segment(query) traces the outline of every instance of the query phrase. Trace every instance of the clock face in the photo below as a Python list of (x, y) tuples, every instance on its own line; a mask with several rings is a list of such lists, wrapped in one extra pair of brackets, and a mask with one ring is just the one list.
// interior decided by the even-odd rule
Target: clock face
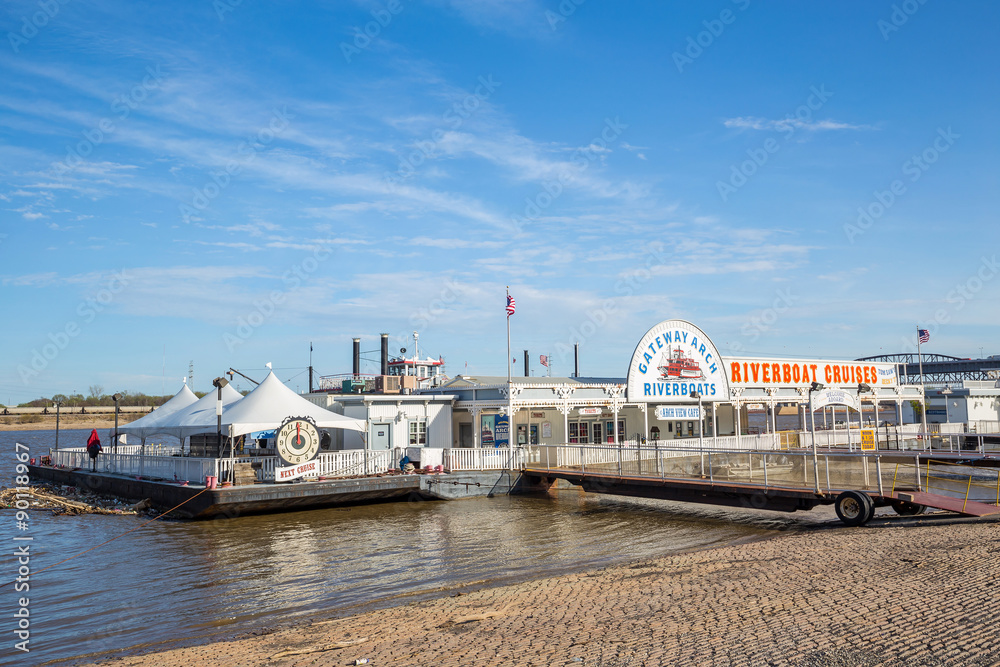
[(319, 449), (320, 439), (316, 428), (311, 422), (301, 419), (290, 419), (281, 426), (276, 435), (276, 448), (281, 458), (290, 464), (295, 465), (309, 461), (315, 457)]

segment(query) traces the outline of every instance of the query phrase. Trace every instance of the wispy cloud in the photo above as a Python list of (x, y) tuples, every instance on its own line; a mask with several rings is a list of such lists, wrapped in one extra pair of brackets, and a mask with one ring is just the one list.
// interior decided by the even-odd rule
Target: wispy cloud
[(750, 116), (725, 119), (723, 122), (724, 126), (730, 128), (756, 130), (786, 131), (790, 129), (812, 131), (855, 130), (871, 130), (876, 128), (869, 125), (852, 124), (829, 119), (819, 120), (805, 120), (797, 118), (771, 119)]

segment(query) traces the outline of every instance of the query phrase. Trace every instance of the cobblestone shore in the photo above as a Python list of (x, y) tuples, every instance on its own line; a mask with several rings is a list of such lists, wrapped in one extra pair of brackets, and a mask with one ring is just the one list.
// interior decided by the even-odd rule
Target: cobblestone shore
[(157, 667), (253, 665), (348, 665), (363, 657), (372, 665), (587, 665), (594, 666), (655, 665), (832, 665), (841, 666), (1000, 665), (1000, 522), (943, 517), (907, 518), (885, 516), (860, 529), (831, 524), (766, 540), (495, 588), (331, 620), (319, 620), (275, 632), (137, 657), (117, 658), (102, 664)]

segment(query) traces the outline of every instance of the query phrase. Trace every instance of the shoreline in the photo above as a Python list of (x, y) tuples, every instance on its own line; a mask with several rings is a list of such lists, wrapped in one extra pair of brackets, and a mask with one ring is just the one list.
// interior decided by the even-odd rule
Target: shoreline
[[(103, 430), (114, 428), (115, 424), (113, 414), (109, 420), (105, 414), (97, 415), (82, 415), (78, 414), (68, 415), (63, 414), (60, 418), (60, 432), (64, 430), (91, 429), (96, 428), (104, 436)], [(15, 420), (22, 416), (14, 415), (0, 417), (0, 432), (23, 431), (37, 431), (50, 430), (55, 431), (56, 425), (55, 415), (39, 415), (42, 419), (38, 421), (20, 423)], [(119, 415), (119, 428), (135, 420), (131, 419), (124, 420)]]
[(883, 512), (865, 528), (846, 528), (830, 522), (751, 541), (624, 563), (591, 570), (448, 594), (338, 617), (319, 612), (285, 627), (259, 627), (222, 640), (135, 655), (128, 652), (149, 648), (136, 646), (101, 656), (74, 658), (72, 664), (141, 666), (349, 664), (366, 657), (372, 665), (575, 664), (613, 666), (643, 664), (738, 664), (837, 665), (1000, 664), (1000, 650), (991, 640), (1000, 612), (988, 603), (1000, 597), (1000, 520), (965, 519), (945, 514), (902, 518)]

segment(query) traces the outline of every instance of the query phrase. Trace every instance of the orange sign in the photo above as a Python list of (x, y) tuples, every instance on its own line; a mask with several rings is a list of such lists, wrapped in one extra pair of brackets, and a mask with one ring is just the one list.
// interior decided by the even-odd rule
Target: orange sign
[(862, 383), (872, 386), (892, 386), (896, 384), (895, 365), (845, 361), (760, 359), (725, 359), (725, 366), (730, 386), (770, 386), (805, 387), (816, 381), (827, 386), (842, 387), (855, 386)]

